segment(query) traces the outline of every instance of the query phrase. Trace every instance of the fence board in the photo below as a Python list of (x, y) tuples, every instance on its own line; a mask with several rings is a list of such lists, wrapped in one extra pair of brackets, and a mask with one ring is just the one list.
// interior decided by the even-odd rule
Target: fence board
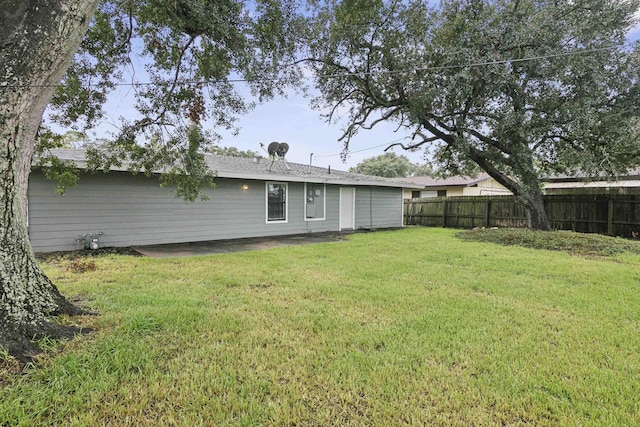
[[(606, 234), (631, 238), (632, 232), (640, 231), (640, 194), (589, 194), (551, 195), (544, 196), (544, 203), (553, 228), (560, 230), (570, 230), (580, 232)], [(476, 196), (472, 197), (442, 197), (418, 199), (406, 199), (404, 208), (405, 224), (457, 228), (494, 227), (525, 227), (527, 222), (524, 206), (513, 196)]]

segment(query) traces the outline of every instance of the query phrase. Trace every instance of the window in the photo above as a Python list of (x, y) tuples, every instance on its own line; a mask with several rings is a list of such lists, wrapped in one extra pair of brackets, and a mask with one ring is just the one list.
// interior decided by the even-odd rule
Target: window
[(266, 183), (267, 217), (267, 222), (287, 222), (287, 184), (283, 183)]
[(445, 190), (437, 190), (437, 197), (446, 197), (447, 195), (447, 191)]

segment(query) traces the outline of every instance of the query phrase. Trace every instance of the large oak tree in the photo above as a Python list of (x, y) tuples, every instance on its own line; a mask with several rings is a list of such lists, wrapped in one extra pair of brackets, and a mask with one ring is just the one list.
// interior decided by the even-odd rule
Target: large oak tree
[(330, 0), (317, 2), (308, 60), (317, 75), (321, 104), (331, 109), (331, 117), (347, 115), (350, 123), (342, 137), (347, 147), (350, 139), (356, 132), (390, 121), (414, 135), (410, 148), (428, 147), (436, 165), (452, 174), (470, 174), (479, 167), (519, 197), (525, 205), (530, 227), (547, 230), (551, 228), (542, 199), (541, 178), (550, 174), (573, 173), (614, 175), (640, 163), (640, 93), (639, 89), (640, 57), (638, 47), (627, 44), (625, 38), (638, 8), (637, 0), (586, 0), (564, 1), (521, 0), (454, 0), (437, 3), (427, 0)]
[(295, 61), (296, 35), (301, 27), (294, 0), (257, 0), (250, 2), (229, 0), (0, 0), (0, 346), (16, 356), (27, 357), (38, 351), (32, 340), (44, 336), (66, 336), (75, 332), (52, 321), (51, 315), (80, 313), (80, 309), (69, 303), (39, 268), (29, 242), (26, 223), (27, 185), (44, 109), (49, 105), (49, 116), (53, 121), (70, 126), (91, 127), (103, 117), (102, 106), (112, 90), (125, 83), (135, 92), (137, 116), (121, 118), (120, 131), (110, 141), (90, 151), (93, 166), (108, 169), (110, 165), (127, 160), (134, 170), (147, 171), (166, 169), (168, 178), (185, 198), (194, 199), (200, 184), (208, 182), (209, 173), (204, 166), (203, 153), (212, 139), (204, 137), (196, 125), (205, 121), (212, 126), (232, 127), (234, 118), (252, 106), (235, 88), (233, 79), (246, 80), (256, 100), (269, 99), (298, 77), (296, 69), (287, 65)]

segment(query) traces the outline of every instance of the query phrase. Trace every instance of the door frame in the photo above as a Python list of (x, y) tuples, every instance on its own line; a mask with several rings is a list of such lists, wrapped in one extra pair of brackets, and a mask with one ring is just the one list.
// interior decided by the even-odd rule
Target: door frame
[[(355, 197), (355, 187), (340, 187), (339, 220), (339, 230), (348, 229), (355, 230)], [(343, 212), (348, 208), (346, 207), (350, 206), (351, 212), (350, 224), (343, 223)]]

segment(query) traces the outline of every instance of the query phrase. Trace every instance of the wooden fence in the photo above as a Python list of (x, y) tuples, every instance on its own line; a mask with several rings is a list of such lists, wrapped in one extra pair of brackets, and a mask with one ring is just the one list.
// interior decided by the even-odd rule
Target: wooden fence
[[(550, 195), (544, 196), (545, 207), (554, 229), (604, 234), (631, 238), (633, 232), (640, 232), (640, 195), (636, 194), (619, 195), (609, 194), (573, 194), (571, 195)], [(404, 209), (405, 224), (458, 228), (493, 227), (526, 227), (526, 217), (523, 205), (512, 196), (478, 196), (476, 197), (443, 197), (405, 200)]]

